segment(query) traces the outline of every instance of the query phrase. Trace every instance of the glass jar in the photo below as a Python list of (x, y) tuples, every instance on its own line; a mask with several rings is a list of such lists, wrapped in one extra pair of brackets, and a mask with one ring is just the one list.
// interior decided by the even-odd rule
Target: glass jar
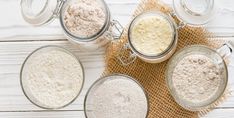
[[(84, 102), (84, 110), (86, 118), (113, 117), (117, 115), (119, 117), (125, 117), (122, 115), (126, 115), (126, 117), (143, 118), (147, 118), (149, 110), (149, 104), (147, 94), (143, 87), (136, 80), (129, 76), (121, 74), (111, 74), (113, 75), (106, 76), (99, 79), (91, 86), (86, 94)], [(134, 106), (136, 107), (131, 107)], [(138, 114), (137, 116), (135, 115)]]
[[(107, 5), (104, 0), (96, 0), (94, 1), (90, 0), (86, 1), (82, 0), (39, 0), (41, 1), (35, 0), (21, 0), (21, 10), (23, 17), (25, 21), (33, 25), (37, 26), (42, 25), (48, 23), (54, 19), (59, 18), (61, 25), (65, 35), (68, 39), (70, 41), (75, 44), (80, 44), (81, 47), (85, 47), (87, 49), (96, 49), (103, 46), (112, 40), (119, 39), (122, 33), (123, 28), (117, 20), (112, 20), (111, 18), (110, 11)], [(84, 33), (90, 32), (90, 34), (86, 34)]]
[[(166, 82), (169, 90), (171, 94), (177, 103), (184, 108), (191, 111), (197, 111), (212, 107), (213, 103), (215, 103), (224, 93), (227, 86), (228, 80), (228, 71), (227, 66), (224, 60), (224, 58), (226, 58), (231, 55), (232, 52), (234, 48), (234, 44), (233, 42), (229, 42), (225, 44), (220, 48), (216, 50), (213, 50), (205, 46), (201, 45), (197, 45), (189, 46), (183, 49), (178, 52), (170, 59), (168, 65), (167, 63), (166, 78)], [(172, 79), (173, 73), (178, 63), (185, 57), (189, 56), (191, 55), (202, 55), (207, 57), (213, 61), (218, 68), (218, 69), (222, 70), (221, 79), (218, 85), (217, 90), (217, 91), (205, 100), (201, 102), (197, 102), (195, 103), (191, 101), (185, 99), (181, 96), (177, 92), (175, 88), (174, 83)], [(193, 90), (198, 92), (200, 91), (198, 90)], [(195, 84), (197, 83), (192, 83)]]
[[(23, 92), (27, 99), (33, 104), (41, 108), (50, 110), (63, 108), (73, 103), (80, 94), (83, 88), (84, 83), (85, 79), (84, 69), (81, 62), (79, 61), (78, 57), (68, 50), (62, 47), (58, 46), (48, 45), (50, 46), (44, 46), (37, 49), (28, 55), (23, 64), (22, 65), (20, 73), (20, 84)], [(62, 78), (57, 78), (62, 76), (57, 74), (65, 74), (59, 72), (55, 75), (51, 69), (55, 69), (52, 65), (46, 64), (48, 65), (50, 69), (47, 68), (43, 70), (37, 71), (40, 73), (33, 72), (34, 73), (28, 72), (29, 66), (27, 66), (33, 63), (36, 63), (37, 60), (33, 60), (35, 59), (34, 57), (42, 56), (44, 54), (48, 52), (49, 51), (58, 51), (71, 56), (72, 57), (74, 57), (74, 61), (77, 61), (77, 65), (72, 65), (73, 67), (75, 66), (80, 68), (81, 75), (80, 76), (80, 82), (81, 83), (77, 82), (74, 87), (67, 79), (67, 83), (61, 83), (63, 78), (66, 78), (63, 75)], [(55, 106), (51, 106), (51, 104), (48, 104), (47, 101), (42, 101), (43, 98), (43, 100), (47, 97), (40, 97), (39, 99), (38, 94), (41, 96), (40, 93), (41, 91), (45, 92), (45, 88), (42, 87), (46, 86), (51, 85), (54, 93), (55, 88), (56, 85), (59, 88), (56, 88), (61, 93), (70, 93), (64, 89), (68, 87), (70, 88), (68, 89), (75, 87), (74, 96), (70, 97), (70, 98), (67, 96), (63, 96), (63, 100), (68, 98), (65, 102), (58, 104), (60, 102), (55, 101), (52, 101)], [(32, 83), (28, 81), (30, 79), (34, 77), (27, 77), (37, 75), (38, 77), (41, 73), (40, 81), (43, 81), (44, 86), (40, 84), (38, 79), (37, 82), (39, 84)], [(46, 78), (50, 78), (55, 79), (55, 82), (51, 82), (51, 79), (49, 82)], [(36, 88), (41, 90), (36, 92), (31, 91)], [(57, 60), (56, 63), (62, 63)], [(50, 100), (49, 98), (48, 102), (52, 102)], [(45, 61), (44, 63), (43, 61), (44, 65), (46, 65)], [(29, 85), (33, 85), (33, 87), (31, 86)], [(65, 86), (64, 88), (61, 86)], [(55, 100), (54, 98), (51, 100)], [(68, 65), (65, 66), (69, 67)], [(45, 54), (44, 57), (46, 57)], [(75, 75), (74, 72), (73, 75)], [(49, 93), (52, 94), (54, 94), (53, 93)], [(58, 95), (55, 96), (58, 97)], [(60, 89), (63, 88), (62, 90)], [(62, 99), (62, 98), (58, 98), (61, 99)]]
[[(201, 26), (207, 24), (210, 20), (214, 14), (215, 12), (214, 0), (173, 0), (173, 4), (174, 12), (169, 14), (163, 13), (159, 11), (151, 11), (145, 12), (141, 14), (134, 18), (129, 27), (128, 34), (128, 43), (122, 48), (118, 57), (121, 62), (123, 65), (127, 65), (135, 61), (136, 58), (138, 57), (144, 61), (150, 63), (159, 63), (164, 61), (171, 57), (172, 55), (175, 51), (177, 46), (178, 38), (178, 30), (186, 25), (193, 26)], [(167, 23), (170, 24), (171, 33), (170, 34), (172, 39), (171, 39), (170, 43), (167, 43), (165, 49), (159, 53), (152, 55), (147, 54), (140, 51), (137, 48), (133, 43), (135, 39), (133, 38), (134, 36), (134, 28), (138, 22), (149, 17), (156, 17), (156, 16), (162, 19), (166, 20)], [(128, 58), (124, 57), (124, 50), (130, 50), (129, 53)], [(177, 25), (176, 21), (172, 18), (172, 16), (176, 16), (180, 21)], [(146, 50), (151, 50), (152, 48), (147, 46), (150, 46), (146, 44), (145, 49)], [(149, 26), (140, 30), (150, 31)], [(157, 32), (162, 31), (161, 33), (164, 33), (163, 29), (157, 29), (160, 31), (154, 31), (152, 32)], [(142, 37), (144, 38), (148, 32), (144, 32), (146, 33), (142, 33)], [(149, 42), (147, 43), (152, 43), (154, 44), (156, 42)], [(154, 45), (155, 48), (158, 45)], [(158, 23), (159, 27), (160, 23)], [(150, 40), (149, 38), (146, 40)]]

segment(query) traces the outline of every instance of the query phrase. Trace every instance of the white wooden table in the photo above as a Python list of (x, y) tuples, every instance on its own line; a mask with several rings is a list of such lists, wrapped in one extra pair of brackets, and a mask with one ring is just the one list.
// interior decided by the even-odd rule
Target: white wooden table
[[(105, 66), (103, 60), (104, 50), (102, 49), (90, 52), (84, 52), (79, 50), (79, 48), (72, 45), (64, 38), (62, 31), (57, 20), (49, 25), (40, 27), (33, 27), (28, 24), (22, 19), (20, 11), (20, 0), (0, 0), (0, 75), (0, 118), (46, 118), (84, 118), (83, 105), (84, 95), (91, 84), (97, 79), (98, 79)], [(85, 68), (86, 82), (83, 90), (81, 94), (75, 102), (69, 106), (63, 109), (54, 111), (46, 111), (35, 106), (30, 103), (23, 94), (21, 88), (20, 89), (19, 74), (21, 65), (28, 54), (37, 48), (46, 45), (58, 45), (66, 47), (76, 53), (80, 58)], [(215, 0), (219, 3), (218, 7), (219, 10), (215, 18), (207, 27), (210, 31), (215, 32), (217, 37), (222, 37), (227, 40), (234, 38), (234, 0)], [(139, 2), (138, 0), (106, 0), (111, 10), (113, 17), (118, 20), (124, 25), (125, 25), (129, 22), (130, 16)], [(204, 117), (211, 118), (215, 117), (218, 118), (234, 118), (234, 95), (227, 100), (227, 101)], [(234, 87), (234, 55), (232, 61), (229, 67), (230, 79), (229, 83), (233, 91)], [(164, 0), (166, 3), (171, 4), (171, 0)]]

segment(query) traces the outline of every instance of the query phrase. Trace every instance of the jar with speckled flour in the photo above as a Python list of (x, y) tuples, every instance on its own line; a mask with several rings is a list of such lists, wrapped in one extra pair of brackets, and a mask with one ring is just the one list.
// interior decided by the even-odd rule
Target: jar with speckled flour
[(79, 44), (82, 49), (90, 50), (94, 50), (100, 47), (105, 46), (109, 42), (120, 38), (121, 34), (122, 34), (123, 28), (117, 20), (112, 20), (109, 9), (105, 1), (103, 0), (21, 0), (21, 9), (23, 17), (27, 22), (33, 25), (38, 26), (48, 23), (54, 19), (58, 17), (63, 31), (68, 40), (75, 44)]
[(201, 45), (194, 45), (186, 47), (177, 52), (169, 61), (166, 72), (166, 82), (171, 93), (176, 102), (184, 108), (188, 110), (194, 111), (198, 111), (211, 108), (216, 105), (213, 104), (220, 99), (223, 95), (227, 86), (228, 80), (228, 72), (227, 65), (224, 60), (228, 58), (233, 52), (234, 46), (234, 42), (230, 41), (217, 50), (213, 50), (208, 47)]

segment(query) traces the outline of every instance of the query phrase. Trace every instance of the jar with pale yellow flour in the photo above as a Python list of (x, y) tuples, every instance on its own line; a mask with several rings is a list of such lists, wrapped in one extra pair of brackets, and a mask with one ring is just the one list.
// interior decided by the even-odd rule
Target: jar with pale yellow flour
[[(178, 30), (186, 25), (191, 26), (198, 26), (205, 25), (212, 17), (215, 12), (214, 1), (212, 0), (197, 0), (196, 2), (192, 2), (192, 0), (174, 0), (173, 3), (174, 12), (169, 14), (163, 13), (159, 11), (148, 11), (141, 14), (134, 18), (129, 27), (128, 32), (128, 42), (121, 50), (118, 58), (122, 63), (123, 65), (127, 65), (133, 62), (138, 57), (144, 61), (151, 63), (159, 63), (164, 61), (171, 57), (175, 51), (177, 46), (178, 38)], [(129, 53), (129, 57), (123, 57), (122, 53), (130, 49)], [(173, 17), (173, 16), (177, 17), (181, 22), (177, 24)], [(191, 3), (196, 3), (192, 5)]]

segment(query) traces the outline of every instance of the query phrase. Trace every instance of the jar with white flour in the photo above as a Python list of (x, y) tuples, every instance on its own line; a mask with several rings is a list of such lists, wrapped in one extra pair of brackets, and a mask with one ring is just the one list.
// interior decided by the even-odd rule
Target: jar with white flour
[(85, 114), (86, 118), (147, 118), (149, 109), (149, 105), (147, 95), (143, 88), (137, 81), (130, 77), (125, 75), (119, 74), (115, 74), (101, 78), (94, 83), (88, 91), (85, 98), (84, 106)]
[(104, 0), (21, 0), (21, 9), (23, 17), (27, 22), (33, 25), (38, 26), (48, 23), (54, 19), (58, 17), (63, 31), (68, 40), (75, 44), (79, 44), (79, 46), (85, 49), (89, 49), (93, 50), (104, 46), (109, 42), (120, 38), (121, 34), (122, 34), (123, 28), (117, 20), (112, 20), (109, 9), (107, 5)]
[(22, 66), (20, 74), (20, 80), (22, 89), (25, 96), (34, 104), (39, 107), (46, 109), (57, 109), (62, 108), (70, 104), (77, 98), (81, 91), (83, 87), (84, 79), (84, 70), (82, 65), (77, 57), (69, 51), (61, 47), (55, 46), (44, 46), (34, 51), (27, 57)]
[[(173, 4), (174, 12), (172, 13), (163, 13), (159, 11), (148, 11), (141, 14), (134, 18), (131, 23), (128, 30), (128, 42), (121, 50), (118, 58), (122, 63), (123, 65), (127, 65), (135, 61), (137, 57), (149, 63), (159, 63), (164, 61), (171, 57), (175, 51), (177, 46), (178, 38), (178, 30), (186, 25), (193, 26), (200, 26), (204, 25), (211, 19), (214, 14), (216, 10), (215, 9), (214, 0), (173, 0)], [(176, 23), (172, 16), (176, 16), (180, 21), (180, 23)], [(129, 54), (126, 58), (123, 53), (128, 50)]]

